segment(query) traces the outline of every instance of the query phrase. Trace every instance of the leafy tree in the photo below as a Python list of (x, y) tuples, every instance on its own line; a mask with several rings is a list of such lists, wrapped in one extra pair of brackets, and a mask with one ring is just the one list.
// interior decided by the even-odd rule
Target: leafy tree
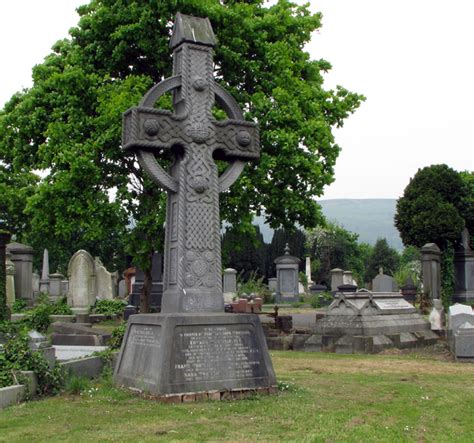
[(467, 188), (459, 173), (445, 165), (434, 165), (419, 169), (406, 188), (402, 197), (398, 200), (395, 218), (395, 225), (399, 231), (404, 244), (420, 247), (427, 243), (434, 242), (444, 251), (448, 242), (459, 242), (461, 232), (466, 224), (465, 218), (469, 219), (469, 213), (466, 204), (468, 197)]
[(341, 87), (331, 90), (323, 89), (323, 73), (332, 68), (326, 60), (311, 61), (303, 48), (321, 24), (321, 14), (310, 14), (308, 5), (298, 6), (286, 0), (268, 8), (263, 0), (238, 1), (196, 0), (171, 2), (111, 0), (93, 0), (78, 9), (81, 21), (70, 32), (71, 38), (57, 42), (43, 63), (33, 69), (33, 87), (12, 97), (0, 115), (0, 160), (12, 175), (41, 169), (43, 178), (37, 187), (32, 182), (24, 211), (17, 209), (15, 230), (22, 231), (22, 211), (28, 215), (31, 226), (24, 235), (38, 250), (56, 241), (57, 249), (54, 253), (63, 264), (73, 250), (84, 247), (99, 255), (108, 266), (119, 263), (125, 248), (145, 270), (144, 301), (147, 297), (152, 251), (161, 246), (165, 205), (162, 192), (146, 178), (133, 157), (120, 151), (121, 114), (139, 101), (148, 88), (171, 74), (171, 59), (168, 46), (172, 22), (177, 12), (210, 18), (219, 43), (216, 49), (215, 76), (231, 93), (246, 112), (246, 118), (260, 123), (262, 153), (259, 165), (249, 165), (235, 186), (221, 197), (221, 216), (230, 223), (250, 229), (251, 212), (265, 211), (267, 221), (273, 226), (313, 226), (322, 218), (314, 197), (320, 195), (324, 186), (332, 181), (335, 162), (340, 150), (331, 132), (333, 127), (340, 127), (364, 98)]
[(230, 267), (236, 269), (244, 281), (247, 281), (250, 276), (254, 273), (254, 277), (261, 276), (265, 276), (266, 272), (266, 247), (259, 226), (254, 225), (255, 230), (253, 236), (235, 229), (228, 229), (224, 234), (222, 240), (222, 259), (223, 267)]
[(368, 266), (365, 274), (367, 281), (371, 281), (379, 272), (379, 268), (382, 267), (384, 274), (390, 275), (394, 275), (398, 268), (400, 259), (397, 251), (389, 246), (385, 238), (378, 238), (368, 259)]
[(339, 268), (353, 272), (354, 277), (361, 285), (364, 281), (364, 263), (366, 259), (367, 252), (371, 249), (366, 243), (362, 247), (357, 243), (358, 235), (348, 231), (334, 223), (327, 223), (326, 226), (320, 226), (307, 232), (308, 241), (308, 245), (311, 251), (311, 256), (318, 266), (313, 275), (317, 283), (318, 281), (330, 286), (330, 269)]
[(471, 171), (463, 171), (459, 173), (464, 184), (465, 190), (465, 195), (463, 199), (464, 209), (463, 211), (465, 223), (470, 235), (470, 244), (471, 248), (474, 248), (474, 173)]
[(474, 224), (474, 193), (472, 185), (472, 178), (470, 173), (460, 174), (445, 164), (429, 166), (419, 170), (411, 180), (404, 193), (397, 203), (397, 211), (395, 217), (395, 224), (399, 231), (404, 244), (420, 247), (429, 242), (434, 242), (439, 246), (442, 252), (441, 263), (442, 285), (442, 295), (444, 303), (448, 305), (454, 290), (453, 253), (453, 248), (460, 243), (462, 230), (467, 226), (471, 228)]

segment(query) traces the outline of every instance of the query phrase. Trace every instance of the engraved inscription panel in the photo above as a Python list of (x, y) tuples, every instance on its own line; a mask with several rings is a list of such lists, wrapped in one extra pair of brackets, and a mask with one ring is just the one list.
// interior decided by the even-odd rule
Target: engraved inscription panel
[(280, 271), (280, 292), (285, 293), (291, 293), (295, 292), (295, 273), (296, 271), (292, 269), (283, 269), (281, 270)]
[(374, 300), (374, 302), (377, 306), (378, 308), (382, 310), (403, 309), (414, 309), (413, 305), (412, 305), (408, 302), (406, 300), (399, 298), (401, 299)]
[(153, 382), (156, 377), (160, 355), (161, 341), (161, 326), (155, 325), (132, 324), (124, 352), (118, 374), (129, 377), (138, 377), (147, 382)]
[(263, 356), (256, 339), (256, 334), (252, 325), (178, 326), (175, 330), (175, 341), (176, 345), (171, 360), (172, 384), (190, 384), (208, 381), (244, 380), (264, 377), (268, 376), (263, 360)]

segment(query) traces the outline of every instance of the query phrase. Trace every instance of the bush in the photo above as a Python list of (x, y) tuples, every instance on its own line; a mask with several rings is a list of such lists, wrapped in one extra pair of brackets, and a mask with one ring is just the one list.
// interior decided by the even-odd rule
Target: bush
[(239, 297), (243, 296), (245, 294), (249, 295), (254, 294), (259, 297), (263, 299), (265, 304), (271, 300), (271, 294), (267, 287), (263, 282), (263, 277), (258, 277), (256, 272), (252, 271), (249, 277), (246, 281), (242, 281), (242, 273), (239, 274), (238, 278), (237, 293)]
[(110, 315), (115, 315), (122, 314), (124, 309), (126, 305), (126, 302), (122, 300), (97, 300), (95, 304), (93, 309), (96, 314), (102, 314), (112, 316)]
[(27, 305), (24, 299), (16, 299), (12, 306), (12, 312), (15, 313), (20, 313), (20, 312), (24, 311)]
[(50, 317), (50, 307), (44, 304), (37, 306), (34, 310), (30, 311), (29, 315), (26, 320), (26, 321), (30, 328), (36, 330), (40, 332), (46, 332), (51, 322)]
[[(25, 328), (20, 332), (14, 332), (7, 335), (8, 339), (3, 348), (4, 352), (0, 354), (0, 387), (7, 386), (20, 381), (20, 371), (34, 371), (38, 379), (38, 394), (50, 394), (57, 393), (63, 384), (63, 375), (59, 366), (50, 367), (48, 362), (44, 357), (41, 352), (29, 350), (29, 340)], [(9, 331), (15, 331), (15, 327), (11, 326)], [(8, 328), (8, 325), (3, 325), (3, 328)]]
[(77, 395), (89, 389), (90, 385), (90, 380), (85, 377), (75, 376), (77, 375), (72, 375), (66, 381), (64, 389), (66, 393), (73, 395)]
[(120, 349), (126, 329), (128, 323), (124, 322), (117, 327), (113, 330), (109, 344), (110, 349)]

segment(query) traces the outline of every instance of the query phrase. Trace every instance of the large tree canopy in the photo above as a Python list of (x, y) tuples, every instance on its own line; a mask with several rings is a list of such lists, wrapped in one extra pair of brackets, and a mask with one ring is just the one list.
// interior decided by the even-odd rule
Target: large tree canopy
[(402, 197), (398, 200), (395, 218), (395, 224), (399, 231), (404, 244), (420, 247), (427, 243), (434, 242), (443, 250), (451, 243), (455, 243), (459, 241), (463, 229), (466, 225), (471, 226), (473, 222), (471, 218), (473, 212), (469, 202), (469, 189), (467, 184), (468, 180), (464, 181), (460, 174), (446, 165), (442, 164), (419, 169), (406, 188)]
[[(221, 216), (232, 224), (251, 221), (250, 213), (265, 210), (267, 221), (273, 226), (314, 226), (322, 217), (314, 199), (333, 178), (335, 161), (340, 150), (331, 132), (334, 127), (342, 126), (344, 121), (359, 105), (363, 97), (339, 87), (335, 90), (324, 90), (322, 74), (332, 67), (326, 60), (311, 60), (304, 48), (312, 33), (321, 26), (321, 14), (310, 14), (307, 5), (299, 6), (283, 0), (268, 8), (263, 0), (232, 1), (206, 0), (169, 1), (147, 0), (94, 0), (78, 9), (81, 21), (70, 32), (70, 38), (57, 42), (43, 63), (33, 68), (33, 87), (13, 96), (0, 114), (0, 136), (1, 186), (13, 189), (16, 183), (29, 184), (34, 191), (22, 190), (21, 196), (12, 196), (15, 202), (1, 205), (9, 208), (9, 229), (37, 248), (57, 246), (51, 258), (54, 263), (64, 267), (66, 258), (81, 246), (100, 256), (109, 265), (119, 260), (123, 246), (145, 266), (150, 265), (150, 252), (162, 243), (164, 194), (144, 176), (133, 156), (125, 155), (120, 149), (121, 113), (138, 103), (145, 91), (171, 73), (171, 56), (168, 45), (173, 19), (177, 12), (210, 18), (217, 39), (215, 76), (231, 93), (245, 111), (245, 117), (260, 123), (262, 155), (259, 164), (249, 165), (237, 183), (221, 199)], [(37, 185), (30, 173), (41, 170), (42, 177)], [(4, 180), (5, 172), (17, 178)], [(22, 212), (28, 215), (26, 223)]]

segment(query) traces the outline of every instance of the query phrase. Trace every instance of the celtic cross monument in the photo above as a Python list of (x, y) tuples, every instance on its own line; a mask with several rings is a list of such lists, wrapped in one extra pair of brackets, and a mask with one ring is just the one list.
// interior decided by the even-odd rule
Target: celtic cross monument
[[(140, 389), (156, 395), (182, 395), (186, 393), (210, 393), (214, 396), (237, 391), (236, 397), (244, 390), (272, 390), (275, 384), (275, 377), (258, 316), (247, 314), (224, 314), (221, 272), (219, 194), (233, 184), (244, 168), (245, 162), (259, 158), (259, 137), (257, 125), (244, 120), (238, 104), (213, 78), (213, 50), (216, 40), (209, 20), (177, 14), (170, 45), (173, 53), (173, 76), (160, 82), (149, 90), (139, 105), (123, 114), (123, 149), (136, 153), (139, 163), (157, 185), (167, 190), (168, 197), (164, 257), (164, 289), (161, 313), (131, 316), (115, 371), (115, 379), (118, 384)], [(172, 90), (174, 112), (153, 108), (160, 97)], [(174, 162), (167, 173), (155, 158), (164, 154), (172, 156)], [(230, 118), (222, 121), (215, 120), (211, 114), (215, 102)], [(219, 176), (216, 159), (229, 162), (227, 170)]]

